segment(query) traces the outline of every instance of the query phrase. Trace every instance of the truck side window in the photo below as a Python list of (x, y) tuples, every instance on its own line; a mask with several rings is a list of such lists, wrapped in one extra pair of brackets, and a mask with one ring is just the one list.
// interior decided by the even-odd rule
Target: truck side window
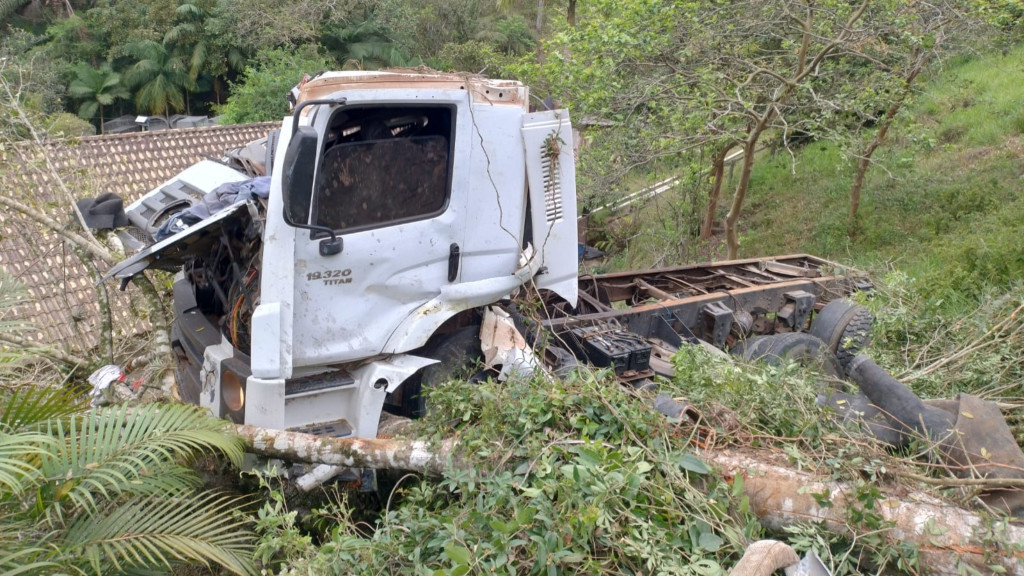
[(341, 231), (420, 219), (441, 213), (446, 207), (449, 195), (451, 172), (452, 110), (446, 106), (414, 108), (404, 107), (345, 110), (341, 117), (334, 119), (324, 147), (317, 179), (315, 206), (316, 224)]

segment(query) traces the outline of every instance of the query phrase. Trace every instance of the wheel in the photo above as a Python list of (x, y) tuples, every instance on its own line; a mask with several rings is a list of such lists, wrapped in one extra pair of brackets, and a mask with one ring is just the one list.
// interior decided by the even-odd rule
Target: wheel
[(732, 349), (733, 353), (741, 356), (747, 360), (760, 360), (776, 366), (783, 360), (791, 360), (816, 369), (823, 373), (836, 378), (842, 378), (843, 370), (836, 357), (822, 340), (810, 334), (801, 332), (793, 332), (757, 337), (746, 340)]
[(469, 376), (473, 374), (482, 357), (479, 338), (480, 326), (469, 326), (431, 339), (416, 355), (440, 361), (424, 368), (401, 385), (386, 401), (385, 408), (396, 414), (412, 418), (418, 418), (426, 414), (426, 404), (422, 393), (424, 389), (428, 389), (452, 380)]
[(817, 314), (812, 322), (809, 333), (824, 341), (829, 348), (836, 356), (840, 364), (844, 369), (849, 363), (869, 342), (870, 330), (874, 319), (871, 313), (864, 307), (843, 298), (829, 303)]

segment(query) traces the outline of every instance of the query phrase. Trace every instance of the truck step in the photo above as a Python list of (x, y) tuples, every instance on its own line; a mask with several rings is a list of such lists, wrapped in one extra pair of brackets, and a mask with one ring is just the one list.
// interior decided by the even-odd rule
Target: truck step
[(289, 380), (285, 383), (285, 398), (294, 398), (332, 391), (353, 386), (357, 383), (347, 372), (331, 372), (307, 377)]
[(292, 428), (291, 431), (320, 436), (337, 438), (341, 438), (351, 436), (354, 430), (347, 420), (340, 419), (335, 421), (312, 424), (301, 427)]

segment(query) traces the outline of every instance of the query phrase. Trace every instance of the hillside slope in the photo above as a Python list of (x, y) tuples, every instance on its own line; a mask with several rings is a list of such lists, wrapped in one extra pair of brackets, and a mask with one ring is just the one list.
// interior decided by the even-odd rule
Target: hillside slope
[(835, 143), (813, 142), (796, 151), (794, 159), (783, 153), (756, 166), (744, 220), (743, 255), (804, 251), (874, 269), (887, 264), (931, 284), (929, 292), (937, 296), (948, 290), (978, 294), (991, 286), (1006, 288), (1024, 275), (1024, 107), (1024, 47), (1010, 52), (955, 59), (934, 74), (915, 103), (906, 110), (869, 173), (858, 225), (852, 237), (848, 235), (847, 211), (854, 164)]

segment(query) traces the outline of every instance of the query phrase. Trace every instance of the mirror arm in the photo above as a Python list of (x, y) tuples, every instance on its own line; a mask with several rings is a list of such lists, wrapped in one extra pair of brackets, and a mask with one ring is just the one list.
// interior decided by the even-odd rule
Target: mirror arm
[(313, 105), (322, 105), (326, 104), (335, 105), (343, 105), (347, 103), (347, 98), (342, 97), (340, 98), (318, 99), (305, 100), (299, 103), (296, 107), (293, 113), (292, 134), (296, 133), (297, 131), (302, 110), (308, 106)]
[[(315, 232), (323, 232), (329, 234), (330, 238), (322, 239), (319, 245), (319, 254), (324, 257), (334, 255), (341, 253), (343, 246), (342, 239), (338, 237), (334, 230), (328, 227), (308, 224), (293, 224), (294, 227), (309, 229)], [(343, 96), (342, 98), (320, 99), (305, 100), (297, 105), (293, 113), (292, 129), (291, 134), (293, 135), (297, 133), (300, 118), (302, 110), (308, 106), (313, 105), (343, 105), (348, 101)]]

